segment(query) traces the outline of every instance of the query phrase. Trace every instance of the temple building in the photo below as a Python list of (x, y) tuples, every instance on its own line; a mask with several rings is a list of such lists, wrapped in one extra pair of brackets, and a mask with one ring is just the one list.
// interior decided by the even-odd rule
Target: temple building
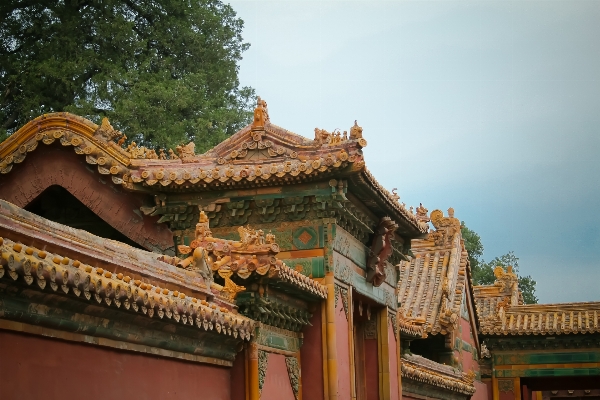
[[(473, 287), (467, 253), (454, 210), (406, 209), (395, 192), (384, 189), (366, 167), (362, 149), (368, 145), (357, 122), (345, 132), (316, 129), (312, 140), (271, 124), (266, 102), (259, 98), (252, 123), (205, 153), (196, 155), (193, 142), (168, 151), (149, 149), (130, 143), (104, 119), (100, 125), (66, 112), (36, 117), (0, 145), (0, 399), (59, 398), (198, 398), (236, 400), (281, 399), (286, 400), (465, 399), (489, 400), (561, 398), (562, 394), (597, 399), (599, 386), (591, 376), (598, 375), (600, 359), (598, 303), (559, 305), (523, 305), (514, 274), (498, 270), (496, 285)], [(546, 376), (568, 377), (558, 384)]]
[(398, 323), (402, 340), (402, 352), (401, 363), (404, 374), (403, 395), (405, 399), (435, 398), (442, 399), (487, 399), (487, 387), (482, 383), (479, 368), (480, 348), (468, 256), (461, 234), (460, 221), (454, 217), (454, 210), (449, 208), (447, 218), (440, 209), (432, 211), (429, 217), (422, 205), (417, 208), (417, 215), (422, 220), (430, 220), (434, 228), (425, 238), (411, 241), (412, 259), (400, 263), (398, 290)]
[(518, 285), (518, 277), (508, 268), (497, 267), (495, 271), (496, 281), (492, 286), (474, 286), (480, 336), (484, 343), (482, 350), (481, 373), (487, 383), (494, 400), (505, 400), (522, 399), (527, 400), (600, 399), (600, 302), (557, 304), (524, 304)]

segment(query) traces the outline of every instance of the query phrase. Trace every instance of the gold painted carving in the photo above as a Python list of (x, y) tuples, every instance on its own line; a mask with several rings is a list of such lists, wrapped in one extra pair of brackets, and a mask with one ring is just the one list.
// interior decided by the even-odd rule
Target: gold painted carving
[(288, 282), (304, 290), (325, 299), (327, 294), (326, 287), (299, 272), (292, 269), (275, 257), (279, 250), (279, 246), (275, 241), (275, 236), (269, 233), (265, 235), (262, 230), (255, 230), (248, 227), (239, 227), (240, 241), (227, 240), (213, 237), (209, 225), (209, 220), (204, 211), (200, 211), (199, 221), (196, 225), (195, 238), (189, 245), (181, 245), (177, 247), (181, 254), (192, 254), (183, 260), (175, 259), (175, 264), (179, 267), (198, 272), (207, 282), (212, 282), (213, 274), (217, 274), (225, 280), (225, 284), (222, 290), (222, 295), (232, 299), (245, 288), (234, 283), (231, 279), (234, 274), (239, 278), (248, 279), (253, 273), (263, 276)]
[(369, 320), (364, 323), (364, 338), (367, 339), (377, 339), (377, 324), (375, 320)]
[(385, 263), (393, 251), (391, 241), (395, 231), (399, 227), (390, 217), (383, 217), (380, 222), (375, 234), (370, 250), (367, 262), (367, 282), (371, 282), (376, 287), (381, 285), (384, 281), (386, 277), (385, 268)]
[(103, 140), (107, 142), (115, 140), (115, 139), (125, 137), (120, 131), (115, 130), (109, 122), (108, 118), (105, 117), (102, 119), (101, 126), (95, 131), (94, 136), (99, 136)]
[(194, 158), (195, 152), (195, 146), (194, 142), (190, 142), (186, 145), (180, 145), (176, 147), (176, 150), (179, 157), (184, 162), (189, 161)]
[(514, 385), (513, 380), (503, 379), (498, 379), (498, 388), (500, 392), (513, 392), (514, 390)]
[(270, 122), (270, 118), (268, 112), (267, 104), (265, 100), (262, 100), (259, 96), (257, 99), (257, 105), (254, 111), (254, 118), (252, 124), (252, 130), (264, 130), (265, 124)]
[(430, 221), (430, 219), (428, 215), (428, 209), (424, 207), (423, 207), (422, 203), (420, 203), (416, 210), (416, 216), (418, 221), (426, 223)]
[(258, 357), (259, 389), (259, 393), (262, 393), (262, 391), (265, 381), (267, 371), (268, 363), (268, 359), (269, 353), (263, 350), (258, 349)]
[(295, 399), (297, 400), (299, 399), (300, 377), (300, 371), (299, 364), (297, 358), (293, 357), (285, 357), (285, 361), (291, 386), (294, 394)]
[[(454, 218), (454, 208), (448, 208), (448, 217), (444, 217), (442, 210), (435, 210), (431, 212), (430, 219), (436, 230), (429, 233), (429, 239), (434, 241), (437, 246), (446, 246), (450, 245), (456, 236), (456, 235), (460, 233), (460, 221), (456, 218)], [(423, 216), (419, 217), (423, 219)]]

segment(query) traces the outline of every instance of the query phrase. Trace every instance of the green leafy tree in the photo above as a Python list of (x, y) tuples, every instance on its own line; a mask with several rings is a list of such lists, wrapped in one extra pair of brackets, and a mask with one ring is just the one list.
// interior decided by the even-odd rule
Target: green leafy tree
[(508, 266), (512, 266), (515, 273), (519, 276), (518, 280), (519, 288), (522, 293), (525, 304), (534, 304), (538, 302), (538, 298), (535, 296), (536, 286), (536, 282), (530, 275), (524, 276), (520, 276), (519, 271), (519, 258), (511, 251), (488, 262), (483, 261), (484, 250), (480, 237), (477, 233), (465, 226), (463, 221), (460, 229), (465, 243), (465, 247), (469, 254), (473, 283), (476, 285), (491, 285), (495, 282), (494, 268), (501, 266), (505, 268)]
[(7, 0), (0, 2), (0, 135), (9, 135), (30, 120), (45, 112), (70, 111), (99, 122), (106, 115), (113, 125), (139, 144), (156, 147), (171, 147), (194, 140), (197, 149), (204, 150), (219, 142), (250, 121), (254, 91), (250, 87), (239, 88), (237, 63), (248, 46), (241, 37), (243, 22), (229, 5), (216, 0), (138, 0), (52, 0), (48, 1)]

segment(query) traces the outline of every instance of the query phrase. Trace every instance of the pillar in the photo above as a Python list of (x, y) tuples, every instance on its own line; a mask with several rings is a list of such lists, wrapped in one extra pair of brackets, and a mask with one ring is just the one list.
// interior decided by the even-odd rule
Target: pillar
[(521, 393), (521, 384), (520, 379), (519, 377), (515, 377), (513, 381), (514, 389), (513, 394), (514, 392), (514, 399), (517, 400), (522, 400)]
[(248, 369), (247, 367), (248, 375), (248, 382), (247, 386), (249, 400), (260, 400), (259, 381), (258, 351), (258, 346), (255, 342), (251, 342), (248, 346)]
[(337, 361), (336, 335), (335, 316), (335, 285), (333, 273), (328, 273), (324, 280), (324, 282), (328, 290), (328, 296), (326, 302), (326, 315), (327, 327), (326, 331), (327, 337), (326, 347), (327, 359), (327, 368), (328, 392), (330, 400), (338, 400), (338, 384)]
[(383, 307), (377, 314), (377, 323), (379, 355), (378, 359), (379, 361), (379, 384), (380, 388), (379, 393), (381, 400), (387, 400), (391, 399), (390, 369), (389, 354), (388, 316), (388, 311), (387, 307)]

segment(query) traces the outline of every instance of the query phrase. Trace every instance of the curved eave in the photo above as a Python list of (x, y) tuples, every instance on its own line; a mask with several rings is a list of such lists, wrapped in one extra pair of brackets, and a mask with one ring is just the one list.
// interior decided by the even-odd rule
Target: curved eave
[(380, 218), (387, 216), (391, 217), (400, 227), (395, 231), (402, 236), (413, 238), (421, 238), (428, 232), (428, 228), (427, 224), (419, 222), (414, 215), (407, 210), (396, 200), (392, 196), (373, 176), (364, 166), (359, 172), (349, 175), (350, 191)]
[(473, 382), (465, 379), (461, 379), (434, 370), (427, 367), (408, 360), (402, 357), (401, 368), (402, 379), (409, 379), (418, 382), (454, 392), (472, 396), (475, 392), (475, 387)]
[(42, 115), (28, 123), (0, 144), (0, 173), (5, 174), (10, 172), (14, 165), (24, 161), (28, 153), (35, 151), (40, 143), (49, 145), (57, 141), (66, 147), (72, 146), (75, 152), (85, 157), (88, 164), (96, 165), (100, 173), (104, 175), (112, 175), (113, 183), (126, 186), (123, 179), (127, 174), (131, 161), (127, 152), (113, 142), (104, 140), (94, 135), (98, 130), (99, 126), (84, 118), (69, 113), (63, 112)]
[(213, 323), (218, 324), (218, 334), (231, 335), (232, 331), (241, 338), (249, 341), (253, 333), (255, 322), (216, 304), (196, 297), (191, 297), (177, 291), (161, 286), (150, 285), (115, 272), (118, 265), (112, 265), (113, 272), (100, 268), (94, 267), (55, 253), (50, 253), (34, 247), (24, 245), (7, 238), (0, 238), (0, 279), (16, 281), (39, 291), (48, 291), (47, 286), (55, 293), (97, 303), (103, 307), (120, 309), (122, 305), (124, 310), (151, 318), (155, 316), (159, 319), (173, 319), (175, 323), (188, 324), (200, 330), (208, 331), (213, 329)]
[(247, 286), (247, 282), (266, 280), (275, 287), (285, 292), (300, 296), (309, 301), (317, 301), (327, 299), (327, 287), (307, 276), (306, 276), (284, 264), (278, 266), (273, 266), (262, 275), (255, 271), (247, 278), (243, 278), (237, 274), (232, 277), (234, 281)]

